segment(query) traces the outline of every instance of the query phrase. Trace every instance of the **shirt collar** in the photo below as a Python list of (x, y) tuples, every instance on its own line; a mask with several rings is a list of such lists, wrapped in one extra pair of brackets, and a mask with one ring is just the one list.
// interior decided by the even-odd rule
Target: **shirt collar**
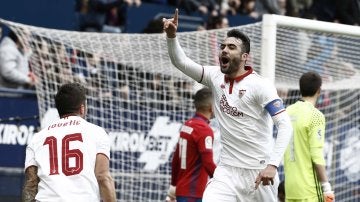
[(207, 123), (209, 124), (210, 122), (210, 120), (201, 114), (199, 113), (195, 113), (195, 114), (194, 118), (198, 118), (203, 120)]

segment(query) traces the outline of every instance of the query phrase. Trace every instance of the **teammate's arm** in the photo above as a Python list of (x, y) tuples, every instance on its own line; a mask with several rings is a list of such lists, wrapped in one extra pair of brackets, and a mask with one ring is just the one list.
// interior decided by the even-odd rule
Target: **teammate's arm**
[(38, 184), (40, 180), (38, 176), (37, 175), (38, 168), (35, 166), (31, 166), (25, 169), (25, 180), (22, 193), (22, 202), (33, 202), (35, 201), (35, 197), (38, 191)]
[(107, 156), (99, 153), (96, 157), (95, 174), (96, 177), (99, 185), (100, 191), (100, 195), (103, 201), (104, 202), (115, 202), (116, 200), (115, 185), (113, 180), (110, 174), (109, 167), (109, 160)]

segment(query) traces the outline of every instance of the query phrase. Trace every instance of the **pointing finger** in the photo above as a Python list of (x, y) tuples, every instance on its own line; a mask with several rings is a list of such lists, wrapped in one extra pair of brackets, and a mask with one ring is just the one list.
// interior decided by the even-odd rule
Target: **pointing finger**
[(176, 7), (174, 17), (174, 21), (177, 25), (178, 21), (178, 10)]

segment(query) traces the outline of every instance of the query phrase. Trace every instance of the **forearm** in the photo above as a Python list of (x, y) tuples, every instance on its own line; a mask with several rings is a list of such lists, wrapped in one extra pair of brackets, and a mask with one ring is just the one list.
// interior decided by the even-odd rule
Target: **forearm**
[(214, 162), (213, 161), (213, 153), (211, 152), (205, 152), (201, 154), (201, 157), (202, 163), (206, 171), (211, 178), (213, 177), (213, 174), (215, 170), (216, 166)]
[(168, 51), (172, 64), (181, 71), (185, 74), (197, 81), (199, 82), (202, 78), (203, 74), (203, 67), (200, 65), (196, 63), (186, 56), (178, 41), (176, 37), (174, 38), (167, 38)]
[(114, 182), (112, 178), (109, 173), (109, 175), (104, 176), (100, 177), (98, 177), (98, 181), (100, 190), (100, 194), (103, 201), (104, 202), (115, 202), (116, 200), (116, 194), (114, 184)]
[(318, 164), (314, 164), (315, 171), (317, 175), (318, 180), (322, 183), (328, 182), (328, 179), (326, 173), (325, 166), (323, 165)]
[(275, 143), (275, 145), (271, 155), (270, 158), (269, 164), (273, 165), (277, 167), (280, 163), (284, 153), (288, 145), (292, 135), (293, 131), (290, 119), (286, 111), (283, 112), (273, 117), (273, 119), (278, 131), (277, 136)]
[(22, 192), (22, 202), (36, 202), (35, 197), (38, 191), (38, 187), (39, 179), (37, 175), (37, 167), (28, 167), (30, 168), (26, 169), (25, 177), (25, 181), (24, 186)]

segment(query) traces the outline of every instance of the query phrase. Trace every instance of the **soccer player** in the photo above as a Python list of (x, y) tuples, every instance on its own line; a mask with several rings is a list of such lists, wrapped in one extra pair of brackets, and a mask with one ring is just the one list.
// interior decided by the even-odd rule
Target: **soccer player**
[(116, 202), (114, 182), (109, 171), (110, 143), (108, 134), (100, 127), (90, 123), (85, 120), (86, 110), (86, 101), (85, 88), (77, 83), (70, 83), (61, 86), (55, 97), (55, 102), (60, 118), (33, 136), (33, 137), (26, 149), (25, 170), (25, 180), (22, 195), (23, 202), (38, 201), (86, 202), (93, 201)]
[[(246, 65), (250, 50), (250, 39), (243, 33), (236, 29), (230, 30), (220, 45), (219, 58), (220, 66), (204, 66), (196, 63), (186, 56), (177, 39), (176, 34), (178, 23), (178, 12), (176, 8), (174, 18), (170, 19), (163, 19), (163, 24), (167, 37), (168, 52), (172, 63), (181, 71), (198, 82), (212, 89), (214, 102), (214, 112), (220, 126), (222, 150), (220, 156), (220, 162), (215, 171), (214, 176), (206, 187), (203, 197), (203, 201), (220, 201), (224, 202), (231, 201), (277, 201), (277, 189), (279, 182), (277, 168), (282, 158), (292, 134), (292, 126), (289, 118), (273, 84), (256, 73), (251, 67)], [(273, 122), (277, 127), (278, 133), (274, 146), (273, 135)]]
[(294, 131), (293, 136), (285, 153), (284, 158), (285, 187), (286, 201), (317, 201), (322, 201), (324, 197), (326, 202), (334, 201), (334, 195), (327, 177), (325, 169), (325, 162), (323, 152), (325, 128), (325, 116), (315, 107), (318, 97), (319, 99), (322, 81), (321, 77), (315, 72), (307, 72), (301, 76), (299, 82), (302, 99), (286, 108), (291, 118)]
[(214, 135), (212, 130), (209, 125), (211, 117), (213, 119), (213, 108), (212, 93), (209, 88), (203, 88), (196, 92), (194, 99), (194, 103), (196, 111), (195, 115), (191, 119), (187, 120), (183, 126), (181, 127), (180, 136), (172, 161), (172, 172), (171, 185), (168, 192), (168, 196), (174, 201), (175, 197), (177, 202), (201, 202), (204, 190), (208, 180), (208, 176), (212, 177), (216, 166), (213, 160), (213, 143)]

